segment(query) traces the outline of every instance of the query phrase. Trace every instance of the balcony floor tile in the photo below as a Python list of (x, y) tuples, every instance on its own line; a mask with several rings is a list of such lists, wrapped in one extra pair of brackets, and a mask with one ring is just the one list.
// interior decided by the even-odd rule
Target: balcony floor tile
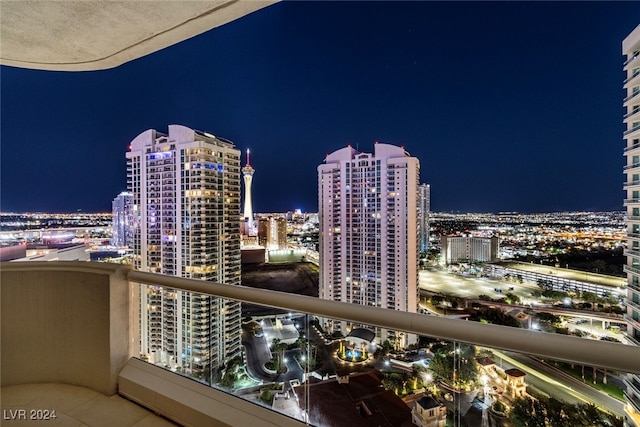
[[(27, 384), (1, 387), (2, 417), (1, 424), (5, 426), (21, 426), (34, 425), (34, 420), (29, 420), (30, 410), (56, 410), (56, 418), (45, 422), (47, 426), (81, 426), (98, 427), (102, 426), (143, 427), (152, 426), (169, 427), (175, 424), (118, 395), (106, 396), (90, 389), (71, 385), (46, 383), (48, 384)], [(11, 419), (11, 414), (17, 414), (16, 410), (26, 410), (27, 420)]]

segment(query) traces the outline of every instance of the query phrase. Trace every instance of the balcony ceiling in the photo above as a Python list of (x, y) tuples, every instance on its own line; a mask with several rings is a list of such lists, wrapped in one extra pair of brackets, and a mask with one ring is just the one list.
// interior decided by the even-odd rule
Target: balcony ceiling
[(0, 64), (18, 67), (46, 70), (75, 71), (85, 71), (112, 68), (159, 50), (234, 20), (274, 3), (275, 0), (156, 1), (64, 1), (0, 0)]

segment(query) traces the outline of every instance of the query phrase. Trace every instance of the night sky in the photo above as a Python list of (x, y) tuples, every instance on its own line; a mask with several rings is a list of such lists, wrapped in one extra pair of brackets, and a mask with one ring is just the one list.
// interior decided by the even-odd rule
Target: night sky
[(254, 169), (253, 202), (255, 212), (280, 212), (296, 209), (314, 213), (317, 208), (317, 167), (328, 154), (349, 144), (365, 152), (372, 152), (375, 140), (402, 146), (421, 161), (421, 181), (431, 184), (433, 212), (546, 212), (576, 210), (621, 210), (623, 197), (622, 41), (640, 22), (640, 2), (395, 2), (285, 2), (274, 5), (189, 40), (111, 70), (91, 72), (51, 72), (1, 67), (1, 211), (110, 212), (112, 199), (126, 188), (126, 152), (129, 142), (149, 127), (166, 133), (168, 124), (180, 124), (230, 139), (243, 151), (250, 147)]

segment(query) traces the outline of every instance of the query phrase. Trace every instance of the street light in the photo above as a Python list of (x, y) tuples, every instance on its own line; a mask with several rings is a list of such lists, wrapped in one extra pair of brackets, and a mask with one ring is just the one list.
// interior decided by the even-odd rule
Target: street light
[(533, 322), (531, 326), (531, 329), (536, 330), (538, 330), (539, 326), (537, 322)]

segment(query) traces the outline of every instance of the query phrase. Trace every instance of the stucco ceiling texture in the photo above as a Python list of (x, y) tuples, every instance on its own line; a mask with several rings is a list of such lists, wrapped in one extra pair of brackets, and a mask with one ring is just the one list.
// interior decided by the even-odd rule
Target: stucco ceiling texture
[(163, 1), (61, 1), (1, 0), (0, 5), (0, 63), (4, 65), (45, 70), (84, 71), (112, 68), (174, 44), (239, 18), (274, 3), (270, 0)]

